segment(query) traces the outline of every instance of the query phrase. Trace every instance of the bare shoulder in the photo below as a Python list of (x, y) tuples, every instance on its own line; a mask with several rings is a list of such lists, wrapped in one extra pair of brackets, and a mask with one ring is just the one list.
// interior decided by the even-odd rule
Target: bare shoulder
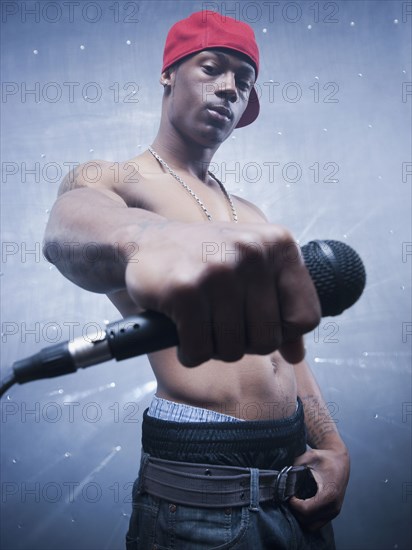
[(112, 191), (116, 193), (120, 183), (130, 180), (138, 181), (139, 175), (138, 161), (137, 158), (126, 161), (122, 161), (90, 160), (78, 165), (69, 171), (61, 182), (58, 193), (59, 196), (71, 190), (86, 187), (102, 190)]
[(253, 203), (243, 198), (236, 195), (233, 195), (236, 201), (242, 208), (243, 218), (245, 221), (256, 222), (269, 222), (262, 210)]

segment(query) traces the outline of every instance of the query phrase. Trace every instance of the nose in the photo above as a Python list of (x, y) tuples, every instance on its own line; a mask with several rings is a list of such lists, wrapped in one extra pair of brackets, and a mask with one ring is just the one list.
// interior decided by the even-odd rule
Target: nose
[(220, 97), (227, 97), (229, 101), (233, 103), (237, 101), (238, 97), (236, 84), (235, 75), (232, 71), (227, 71), (222, 74), (220, 80), (219, 78), (216, 94)]

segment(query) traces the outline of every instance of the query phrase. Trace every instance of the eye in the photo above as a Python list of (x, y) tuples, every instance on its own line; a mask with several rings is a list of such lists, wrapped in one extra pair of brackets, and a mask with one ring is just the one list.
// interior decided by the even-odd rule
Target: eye
[(247, 92), (250, 90), (252, 86), (251, 82), (244, 80), (240, 80), (239, 79), (238, 84), (239, 89), (245, 92)]
[(211, 75), (214, 74), (216, 74), (218, 69), (217, 68), (217, 67), (213, 65), (208, 63), (209, 64), (203, 64), (203, 68), (205, 71), (206, 72)]

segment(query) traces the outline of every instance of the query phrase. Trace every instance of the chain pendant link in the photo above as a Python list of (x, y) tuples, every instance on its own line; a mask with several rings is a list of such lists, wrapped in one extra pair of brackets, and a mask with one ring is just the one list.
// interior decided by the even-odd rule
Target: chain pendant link
[[(163, 159), (149, 146), (149, 151), (166, 169), (183, 187), (196, 201), (199, 205), (203, 211), (209, 221), (212, 221), (212, 217), (204, 204), (196, 194), (182, 179), (177, 173), (173, 171)], [(237, 213), (233, 202), (229, 194), (226, 189), (222, 183), (215, 175), (208, 171), (208, 173), (219, 185), (226, 199), (229, 204), (234, 222), (237, 223), (238, 221)]]

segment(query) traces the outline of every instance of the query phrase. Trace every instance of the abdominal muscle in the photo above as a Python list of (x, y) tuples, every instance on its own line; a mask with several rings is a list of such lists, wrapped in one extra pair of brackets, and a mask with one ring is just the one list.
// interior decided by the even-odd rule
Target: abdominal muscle
[(158, 383), (157, 396), (171, 401), (208, 409), (245, 420), (270, 420), (284, 418), (292, 415), (296, 410), (297, 390), (293, 367), (289, 364), (277, 353), (268, 356), (246, 355), (239, 361), (232, 363), (212, 360), (193, 368), (184, 367), (178, 360), (175, 347), (150, 354), (149, 359)]

